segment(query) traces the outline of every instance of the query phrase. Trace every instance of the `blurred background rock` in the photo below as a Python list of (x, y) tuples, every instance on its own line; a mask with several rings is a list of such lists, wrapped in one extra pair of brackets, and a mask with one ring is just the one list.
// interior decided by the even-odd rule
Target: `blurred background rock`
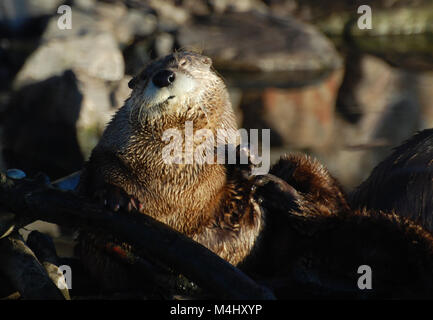
[[(31, 175), (41, 170), (55, 179), (80, 169), (112, 115), (129, 95), (128, 80), (149, 61), (179, 48), (193, 48), (210, 56), (227, 83), (240, 126), (246, 128), (271, 128), (272, 161), (284, 152), (301, 151), (319, 158), (349, 191), (366, 178), (374, 166), (388, 154), (392, 148), (419, 130), (433, 126), (433, 2), (429, 0), (239, 0), (98, 1), (94, 0), (0, 0), (0, 108), (1, 168), (19, 167)], [(62, 3), (72, 7), (72, 30), (60, 30), (56, 24), (60, 16), (56, 10)], [(357, 27), (358, 9), (362, 4), (372, 7), (372, 30), (361, 30)]]

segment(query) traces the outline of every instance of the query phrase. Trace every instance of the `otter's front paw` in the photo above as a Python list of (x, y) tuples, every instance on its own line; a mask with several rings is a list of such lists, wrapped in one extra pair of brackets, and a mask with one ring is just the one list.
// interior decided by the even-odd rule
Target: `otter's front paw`
[(142, 207), (141, 203), (135, 198), (130, 196), (124, 191), (120, 188), (111, 185), (107, 185), (103, 188), (95, 192), (95, 196), (101, 204), (110, 210), (116, 212), (120, 210), (126, 211), (130, 212), (135, 210), (139, 211)]

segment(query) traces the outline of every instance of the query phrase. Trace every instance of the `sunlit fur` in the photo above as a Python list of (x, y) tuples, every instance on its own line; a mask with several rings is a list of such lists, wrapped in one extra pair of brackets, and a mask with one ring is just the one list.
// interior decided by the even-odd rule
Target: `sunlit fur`
[[(257, 206), (248, 196), (249, 190), (241, 190), (235, 180), (228, 177), (225, 164), (192, 163), (194, 164), (168, 164), (163, 161), (162, 150), (168, 144), (161, 139), (165, 130), (175, 128), (180, 130), (184, 136), (185, 122), (192, 121), (194, 130), (209, 129), (217, 137), (217, 129), (238, 130), (226, 87), (222, 79), (212, 70), (210, 58), (192, 52), (176, 52), (149, 65), (132, 80), (133, 91), (125, 106), (119, 110), (106, 129), (98, 145), (93, 151), (83, 176), (81, 189), (87, 189), (89, 194), (104, 188), (106, 184), (117, 186), (140, 201), (143, 206), (142, 212), (147, 214), (200, 242), (233, 264), (237, 264), (247, 255), (254, 243), (255, 237), (262, 226)], [(176, 77), (172, 85), (162, 88), (156, 88), (150, 79), (160, 70), (172, 70)], [(251, 216), (251, 223), (247, 223), (239, 230), (226, 233), (220, 223), (229, 221), (226, 216)], [(240, 194), (245, 194), (241, 202), (246, 204), (239, 207), (228, 205), (233, 202), (239, 203)], [(216, 232), (225, 233), (218, 236)]]

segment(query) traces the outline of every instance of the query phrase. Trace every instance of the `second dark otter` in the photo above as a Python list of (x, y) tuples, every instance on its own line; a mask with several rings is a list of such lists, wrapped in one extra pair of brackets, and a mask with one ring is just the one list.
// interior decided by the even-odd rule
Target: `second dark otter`
[(359, 186), (354, 191), (350, 196), (350, 201), (353, 207), (358, 208), (365, 208), (369, 210), (375, 210), (394, 211), (403, 216), (409, 218), (418, 223), (431, 232), (433, 232), (433, 129), (427, 129), (418, 133), (394, 149), (389, 156), (376, 166), (368, 178)]

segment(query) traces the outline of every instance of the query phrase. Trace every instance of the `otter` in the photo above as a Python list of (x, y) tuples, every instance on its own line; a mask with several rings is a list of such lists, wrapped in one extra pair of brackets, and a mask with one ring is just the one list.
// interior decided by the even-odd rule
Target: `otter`
[[(82, 194), (97, 198), (114, 210), (127, 207), (149, 215), (202, 244), (232, 264), (237, 265), (249, 254), (263, 225), (261, 211), (254, 198), (250, 197), (252, 181), (240, 182), (225, 164), (213, 163), (164, 163), (163, 150), (168, 144), (163, 138), (164, 132), (175, 128), (185, 134), (187, 122), (191, 123), (195, 132), (207, 128), (217, 139), (216, 144), (224, 144), (218, 131), (228, 132), (226, 138), (237, 129), (235, 118), (224, 82), (211, 67), (211, 58), (193, 52), (179, 51), (155, 61), (149, 65), (130, 81), (132, 93), (110, 122), (84, 168), (78, 190)], [(185, 143), (181, 141), (181, 147), (185, 150)]]
[[(257, 279), (273, 279), (268, 284), (279, 298), (353, 298), (357, 299), (398, 298), (433, 298), (433, 239), (432, 234), (410, 219), (403, 217), (393, 210), (386, 211), (359, 209), (351, 207), (344, 192), (338, 182), (323, 165), (306, 155), (291, 154), (282, 156), (280, 160), (270, 168), (270, 174), (279, 178), (294, 188), (292, 192), (281, 192), (280, 184), (270, 183), (258, 187), (256, 194), (262, 200), (260, 204), (264, 212), (266, 226), (260, 236), (260, 246), (266, 249), (248, 270)], [(369, 266), (372, 271), (372, 288), (363, 290), (358, 287), (358, 281), (361, 276), (358, 272), (360, 266)]]
[(412, 220), (420, 224), (429, 231), (433, 233), (433, 190), (432, 186), (433, 176), (433, 129), (427, 129), (417, 133), (412, 137), (395, 148), (388, 157), (387, 157), (374, 168), (369, 177), (356, 188), (349, 196), (351, 205), (355, 208), (364, 208), (371, 210), (395, 211), (399, 214)]
[[(339, 183), (322, 164), (308, 156), (297, 154), (284, 155), (266, 174), (259, 176), (250, 175), (252, 164), (192, 162), (165, 163), (162, 155), (167, 143), (163, 138), (165, 130), (176, 128), (185, 134), (187, 122), (192, 123), (195, 131), (207, 129), (216, 136), (219, 129), (236, 130), (235, 119), (224, 82), (212, 68), (210, 58), (189, 51), (179, 51), (153, 62), (129, 82), (133, 92), (110, 122), (83, 169), (78, 190), (81, 194), (98, 199), (102, 204), (120, 213), (132, 210), (147, 214), (200, 243), (249, 275), (273, 288), (279, 297), (396, 297), (433, 297), (433, 237), (416, 223), (391, 213), (352, 209)], [(88, 270), (99, 279), (104, 289), (130, 288), (132, 282), (138, 283), (136, 274), (130, 275), (121, 264), (106, 257), (97, 247), (94, 235), (81, 232), (79, 253)], [(373, 269), (375, 282), (372, 291), (359, 291), (357, 270), (360, 265), (368, 265)], [(226, 144), (226, 139), (216, 140), (216, 144)], [(185, 149), (185, 142), (180, 141), (181, 148)], [(237, 146), (237, 157), (241, 150)]]

